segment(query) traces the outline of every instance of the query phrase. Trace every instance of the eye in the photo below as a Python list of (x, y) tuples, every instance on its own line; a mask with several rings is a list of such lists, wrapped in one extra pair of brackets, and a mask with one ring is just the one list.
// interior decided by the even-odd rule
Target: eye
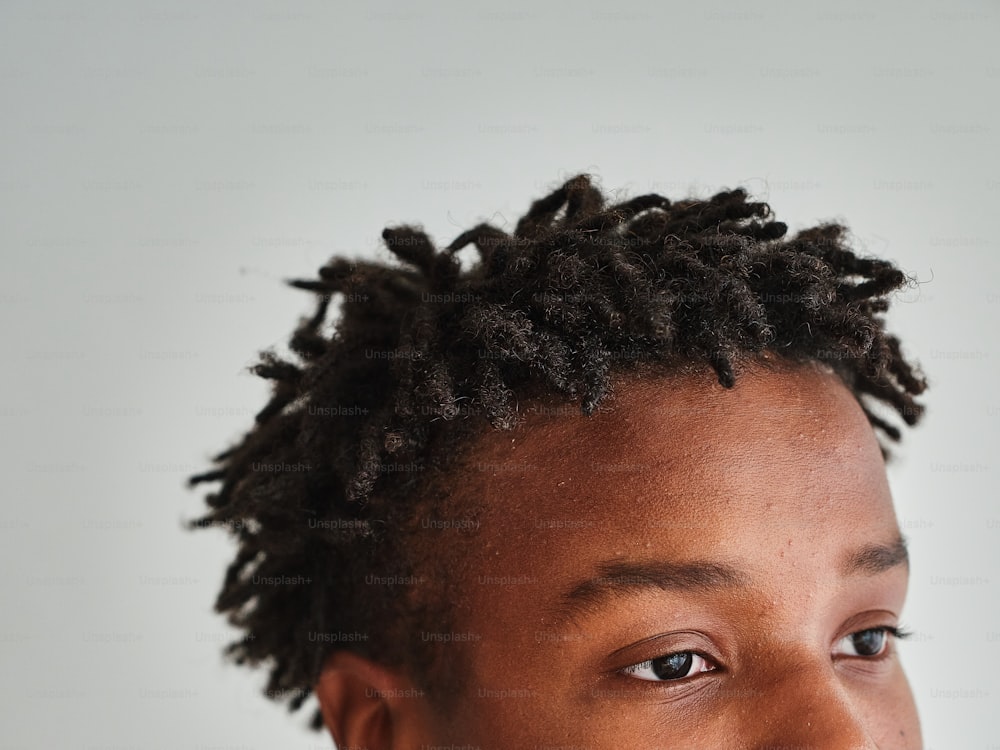
[(621, 673), (643, 680), (652, 681), (673, 681), (680, 680), (698, 673), (712, 671), (716, 669), (706, 658), (694, 652), (687, 651), (672, 653), (624, 668)]
[(834, 650), (835, 655), (851, 657), (876, 658), (885, 654), (888, 649), (890, 637), (903, 638), (909, 635), (897, 628), (885, 626), (867, 629), (850, 634), (840, 640)]

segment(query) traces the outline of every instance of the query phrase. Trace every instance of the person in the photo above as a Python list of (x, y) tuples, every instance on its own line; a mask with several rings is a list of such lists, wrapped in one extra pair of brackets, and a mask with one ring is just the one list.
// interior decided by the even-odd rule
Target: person
[[(340, 748), (879, 748), (921, 748), (919, 717), (896, 648), (908, 577), (908, 557), (885, 474), (902, 427), (919, 423), (927, 380), (884, 326), (891, 293), (913, 281), (890, 262), (854, 252), (846, 226), (828, 221), (793, 234), (741, 188), (675, 201), (654, 193), (611, 203), (591, 174), (579, 174), (533, 203), (511, 233), (483, 222), (439, 250), (418, 225), (388, 227), (381, 236), (400, 264), (334, 258), (313, 278), (287, 282), (316, 295), (318, 309), (293, 331), (287, 358), (265, 350), (252, 370), (273, 383), (273, 394), (246, 435), (189, 482), (220, 482), (193, 528), (225, 526), (239, 543), (215, 605), (244, 634), (226, 648), (236, 663), (269, 666), (268, 695), (297, 709), (315, 695), (314, 729), (327, 728)], [(463, 265), (459, 252), (471, 244), (479, 258)]]

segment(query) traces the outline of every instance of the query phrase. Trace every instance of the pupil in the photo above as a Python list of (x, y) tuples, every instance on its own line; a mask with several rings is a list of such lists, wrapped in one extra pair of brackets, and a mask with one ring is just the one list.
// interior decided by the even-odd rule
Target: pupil
[(868, 656), (872, 656), (877, 654), (881, 651), (885, 637), (885, 632), (880, 630), (866, 630), (854, 635), (853, 640), (856, 651), (861, 655)]
[(686, 676), (690, 670), (693, 660), (693, 655), (689, 652), (682, 652), (668, 655), (657, 659), (652, 660), (651, 665), (653, 671), (659, 679), (678, 679)]

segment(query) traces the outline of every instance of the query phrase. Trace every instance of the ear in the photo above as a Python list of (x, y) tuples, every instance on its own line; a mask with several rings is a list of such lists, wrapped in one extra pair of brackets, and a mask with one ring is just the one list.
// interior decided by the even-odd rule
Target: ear
[(426, 698), (423, 691), (402, 674), (354, 653), (346, 651), (336, 651), (328, 657), (315, 689), (325, 724), (340, 748), (365, 748), (369, 750), (402, 750), (432, 743), (427, 724)]

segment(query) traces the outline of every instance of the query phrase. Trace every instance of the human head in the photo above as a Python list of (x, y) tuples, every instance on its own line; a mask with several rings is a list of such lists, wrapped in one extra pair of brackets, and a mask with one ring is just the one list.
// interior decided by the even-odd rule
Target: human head
[[(445, 607), (448, 581), (425, 575), (427, 551), (418, 523), (454, 501), (447, 490), (470, 455), (495, 435), (531, 425), (516, 408), (521, 399), (552, 404), (576, 401), (580, 420), (593, 419), (614, 381), (626, 389), (655, 373), (656, 382), (701, 389), (707, 367), (720, 388), (733, 390), (743, 369), (772, 384), (812, 361), (828, 366), (819, 401), (837, 403), (830, 377), (854, 400), (855, 414), (890, 440), (900, 438), (885, 405), (912, 426), (922, 412), (913, 399), (925, 386), (881, 321), (889, 293), (906, 281), (889, 262), (858, 257), (846, 244), (844, 226), (824, 223), (785, 239), (786, 225), (770, 220), (768, 204), (749, 202), (741, 189), (673, 203), (659, 195), (647, 195), (611, 205), (584, 174), (536, 202), (510, 235), (486, 224), (472, 228), (441, 252), (415, 226), (385, 230), (386, 244), (408, 267), (335, 259), (313, 280), (291, 283), (319, 294), (317, 312), (300, 326), (289, 343), (299, 363), (265, 352), (254, 371), (275, 381), (274, 396), (242, 443), (217, 457), (220, 467), (192, 481), (222, 480), (222, 489), (208, 497), (212, 510), (195, 525), (226, 524), (239, 539), (240, 551), (230, 568), (216, 607), (250, 635), (230, 645), (229, 653), (240, 662), (272, 662), (268, 694), (290, 696), (293, 708), (302, 705), (335, 651), (407, 676), (438, 705), (462, 696), (459, 650), (418, 636), (441, 630), (441, 617), (460, 626), (462, 600)], [(454, 254), (471, 242), (482, 261), (463, 272)], [(331, 337), (321, 331), (334, 296), (341, 302), (339, 325)], [(872, 433), (868, 448), (889, 455)], [(779, 392), (766, 384), (751, 393), (759, 395)], [(701, 372), (698, 384), (676, 376)], [(759, 368), (771, 355), (780, 366)]]

